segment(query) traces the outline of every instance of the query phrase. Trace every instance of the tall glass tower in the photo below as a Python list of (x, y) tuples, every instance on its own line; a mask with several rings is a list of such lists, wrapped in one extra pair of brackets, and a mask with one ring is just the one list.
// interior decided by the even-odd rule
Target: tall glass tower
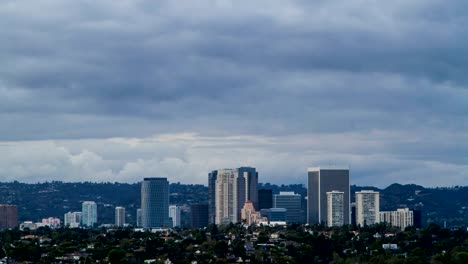
[(141, 204), (142, 214), (141, 219), (143, 228), (158, 228), (171, 227), (172, 225), (169, 218), (169, 184), (166, 178), (144, 178), (141, 188)]
[(85, 226), (90, 227), (94, 226), (95, 223), (97, 223), (97, 206), (95, 202), (93, 201), (84, 201), (82, 204), (82, 225)]

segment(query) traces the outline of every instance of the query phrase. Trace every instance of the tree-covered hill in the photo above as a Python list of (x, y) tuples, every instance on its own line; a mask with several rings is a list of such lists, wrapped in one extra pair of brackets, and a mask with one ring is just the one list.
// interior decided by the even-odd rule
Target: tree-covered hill
[[(38, 221), (43, 218), (52, 216), (62, 218), (67, 211), (81, 211), (81, 202), (88, 200), (96, 201), (98, 205), (98, 222), (103, 223), (114, 223), (114, 206), (123, 206), (127, 208), (127, 223), (135, 223), (136, 209), (140, 207), (140, 183), (131, 184), (123, 183), (96, 183), (88, 182), (76, 183), (50, 182), (31, 184), (15, 182), (0, 183), (0, 203), (16, 204), (18, 207), (19, 221), (27, 220)], [(380, 203), (381, 211), (407, 207), (415, 209), (422, 209), (426, 220), (441, 225), (446, 223), (448, 227), (455, 226), (468, 226), (468, 187), (438, 188), (426, 188), (416, 185), (409, 185), (393, 184), (384, 189), (370, 187), (351, 186), (352, 200), (354, 202), (354, 192), (365, 189), (372, 189), (380, 192)], [(171, 183), (170, 188), (170, 203), (181, 205), (207, 201), (208, 189), (203, 185), (192, 185), (177, 183)], [(277, 185), (266, 183), (260, 183), (259, 188), (271, 189), (275, 194), (281, 191), (293, 191), (305, 196), (307, 191), (304, 186), (299, 184), (287, 185)]]

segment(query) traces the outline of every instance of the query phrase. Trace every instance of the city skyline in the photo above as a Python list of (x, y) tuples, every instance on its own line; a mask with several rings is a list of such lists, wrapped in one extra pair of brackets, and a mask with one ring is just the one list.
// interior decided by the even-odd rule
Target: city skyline
[(468, 68), (466, 56), (468, 21), (463, 1), (404, 1), (371, 3), (332, 1), (309, 2), (298, 0), (283, 2), (255, 0), (251, 1), (209, 0), (196, 1), (101, 1), (89, 4), (80, 1), (39, 0), (35, 1), (8, 1), (0, 5), (0, 26), (7, 41), (0, 46), (0, 57), (5, 66), (0, 71), (0, 178), (5, 181), (35, 182), (52, 181), (101, 181), (134, 183), (156, 171), (171, 178), (171, 182), (205, 183), (206, 172), (213, 168), (228, 168), (246, 165), (255, 167), (272, 183), (305, 183), (302, 172), (311, 164), (349, 164), (354, 172), (351, 184), (383, 187), (395, 182), (420, 184), (428, 187), (467, 185), (468, 121), (468, 80), (464, 74)]

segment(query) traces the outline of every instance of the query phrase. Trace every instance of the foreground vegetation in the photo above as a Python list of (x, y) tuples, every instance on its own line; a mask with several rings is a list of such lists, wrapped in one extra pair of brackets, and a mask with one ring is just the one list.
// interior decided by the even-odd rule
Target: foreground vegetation
[[(0, 232), (0, 258), (8, 257), (9, 263), (142, 263), (146, 260), (151, 260), (155, 263), (198, 263), (240, 263), (244, 262), (257, 263), (468, 263), (468, 232), (462, 229), (454, 230), (444, 229), (434, 224), (422, 230), (408, 229), (402, 232), (383, 225), (360, 228), (345, 227), (332, 229), (321, 226), (290, 225), (286, 227), (248, 227), (232, 224), (220, 227), (213, 225), (205, 229), (177, 229), (154, 233), (147, 231), (143, 232), (130, 229), (56, 229), (42, 228), (33, 231), (7, 230)], [(382, 248), (384, 244), (396, 244), (397, 248), (391, 250)]]

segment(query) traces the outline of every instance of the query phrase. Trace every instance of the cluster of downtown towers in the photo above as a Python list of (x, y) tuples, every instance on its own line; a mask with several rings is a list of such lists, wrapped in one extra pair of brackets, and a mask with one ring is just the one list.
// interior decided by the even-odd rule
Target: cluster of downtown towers
[[(208, 223), (225, 224), (241, 222), (241, 210), (246, 202), (251, 202), (255, 208), (259, 208), (262, 198), (257, 189), (258, 183), (258, 173), (254, 167), (241, 167), (233, 169), (219, 169), (208, 174), (208, 202), (206, 214)], [(350, 180), (349, 167), (313, 167), (307, 169), (307, 190), (306, 223), (312, 224), (327, 223), (333, 207), (338, 202), (339, 208), (332, 219), (339, 219), (339, 224), (350, 224), (351, 215), (350, 208)], [(146, 228), (153, 228), (170, 227), (172, 223), (168, 215), (169, 199), (169, 184), (166, 178), (145, 178), (142, 183), (141, 192), (141, 227)]]

